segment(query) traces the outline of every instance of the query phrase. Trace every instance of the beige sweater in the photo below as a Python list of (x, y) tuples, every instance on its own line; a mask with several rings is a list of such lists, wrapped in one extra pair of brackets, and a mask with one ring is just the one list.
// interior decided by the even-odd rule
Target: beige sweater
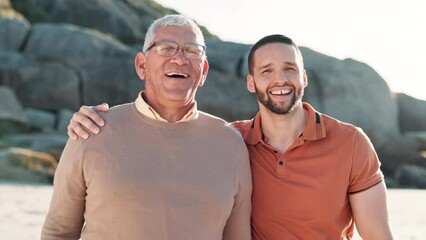
[(239, 133), (224, 121), (202, 112), (196, 120), (180, 123), (167, 123), (154, 120), (140, 114), (133, 103), (111, 108), (108, 114), (102, 115), (108, 124), (102, 128), (102, 134), (93, 136), (88, 140), (68, 141), (55, 174), (53, 195), (49, 211), (43, 227), (41, 239), (97, 239), (102, 240), (113, 239), (164, 240), (168, 239), (185, 240), (217, 240), (221, 239), (240, 240), (250, 239), (251, 187), (251, 179), (247, 149)]

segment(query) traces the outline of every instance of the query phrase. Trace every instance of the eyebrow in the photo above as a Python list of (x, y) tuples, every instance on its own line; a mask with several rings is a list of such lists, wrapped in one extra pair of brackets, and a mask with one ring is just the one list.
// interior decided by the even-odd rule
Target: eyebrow
[[(268, 64), (263, 65), (257, 68), (260, 70), (266, 69), (272, 66), (273, 65), (272, 63), (268, 63)], [(285, 61), (287, 62), (283, 62), (283, 65), (288, 65), (292, 66), (297, 67), (297, 64), (293, 62)]]

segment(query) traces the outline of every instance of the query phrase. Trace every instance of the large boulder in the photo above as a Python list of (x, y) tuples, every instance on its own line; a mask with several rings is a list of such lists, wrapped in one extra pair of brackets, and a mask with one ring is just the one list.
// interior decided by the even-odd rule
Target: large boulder
[(399, 115), (400, 129), (403, 133), (407, 132), (426, 131), (426, 101), (420, 100), (399, 92), (396, 96), (399, 108)]
[(426, 168), (420, 167), (413, 165), (407, 164), (399, 168), (395, 175), (395, 179), (397, 180), (401, 187), (418, 188), (426, 189)]
[(38, 108), (48, 110), (55, 110), (62, 107), (66, 107), (74, 109), (78, 109), (82, 102), (80, 90), (81, 86), (81, 83), (77, 72), (59, 62), (40, 62), (18, 69), (24, 81), (16, 92), (22, 103), (27, 107)]
[(415, 132), (406, 133), (400, 136), (393, 138), (389, 139), (389, 141), (381, 147), (377, 149), (380, 158), (383, 164), (382, 169), (386, 174), (391, 175), (395, 174), (400, 167), (407, 164), (421, 167), (426, 168), (426, 131), (423, 132), (419, 131)]
[(247, 91), (246, 83), (245, 79), (239, 78), (234, 75), (224, 73), (215, 69), (210, 69), (206, 80), (204, 86), (199, 89), (197, 93), (197, 99), (198, 107), (202, 110), (221, 117), (229, 121), (239, 120), (252, 118), (258, 112), (258, 105), (255, 96)]
[(54, 130), (57, 118), (56, 120), (56, 115), (53, 113), (49, 111), (33, 108), (24, 108), (24, 113), (28, 120), (28, 124), (32, 127), (38, 129), (41, 131), (49, 132)]
[(211, 68), (222, 73), (233, 76), (238, 81), (240, 77), (245, 83), (246, 76), (248, 72), (245, 65), (248, 51), (249, 51), (249, 45), (242, 44), (230, 42), (225, 42), (217, 40), (206, 40), (208, 60)]
[(0, 65), (0, 83), (8, 86), (13, 89), (22, 104), (26, 107), (38, 108), (48, 110), (55, 110), (59, 108), (65, 107), (73, 109), (77, 109), (82, 104), (82, 100), (80, 91), (81, 85), (81, 81), (78, 72), (67, 66), (60, 61), (56, 61), (37, 59), (33, 56), (25, 56), (17, 52), (12, 52), (0, 52), (0, 59), (4, 60)]
[(26, 131), (27, 129), (27, 120), (24, 114), (22, 106), (16, 97), (13, 91), (7, 87), (0, 86), (0, 135)]
[(376, 147), (380, 147), (387, 143), (392, 138), (399, 136), (398, 110), (398, 106), (388, 86), (384, 80), (379, 74), (366, 64), (350, 59), (341, 60), (318, 53), (307, 48), (302, 48), (309, 84), (306, 90), (304, 99), (311, 104), (319, 111), (343, 121), (351, 123), (362, 128), (371, 139), (373, 143)]
[(48, 183), (52, 183), (55, 169), (58, 161), (51, 155), (47, 153), (33, 151), (26, 149), (15, 148), (11, 148), (5, 151), (0, 151), (0, 179), (5, 179), (10, 180), (30, 182)]
[(0, 18), (0, 50), (17, 50), (23, 47), (26, 38), (29, 30), (29, 24), (24, 21), (4, 18)]
[[(135, 52), (115, 39), (99, 32), (75, 26), (64, 24), (35, 24), (32, 28), (31, 34), (24, 52), (25, 55), (34, 56), (39, 59), (43, 59), (60, 62), (78, 72), (81, 83), (80, 91), (74, 93), (81, 94), (81, 102), (84, 104), (97, 104), (103, 102), (108, 102), (113, 105), (134, 100), (137, 94), (143, 87), (142, 81), (138, 79), (134, 69), (134, 62)], [(70, 109), (76, 109), (74, 105)]]
[(144, 32), (147, 30), (142, 27), (142, 23), (138, 16), (124, 1), (108, 0), (57, 0), (53, 1), (37, 0), (27, 0), (25, 1), (17, 0), (12, 1), (14, 8), (22, 12), (31, 22), (38, 22), (42, 21), (47, 22), (68, 23), (98, 30), (115, 36), (125, 42), (137, 42), (144, 38)]

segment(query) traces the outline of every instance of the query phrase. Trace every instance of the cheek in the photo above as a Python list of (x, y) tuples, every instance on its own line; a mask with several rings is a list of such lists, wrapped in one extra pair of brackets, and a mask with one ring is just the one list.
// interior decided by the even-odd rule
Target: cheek
[(269, 76), (264, 76), (260, 77), (256, 78), (256, 79), (255, 83), (257, 88), (260, 89), (265, 89), (269, 86), (272, 81), (273, 83), (273, 78)]

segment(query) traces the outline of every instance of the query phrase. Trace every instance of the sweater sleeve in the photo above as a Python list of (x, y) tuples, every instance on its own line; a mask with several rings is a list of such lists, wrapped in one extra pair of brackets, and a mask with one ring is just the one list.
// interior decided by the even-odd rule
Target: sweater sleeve
[(49, 210), (42, 229), (41, 238), (43, 240), (58, 239), (79, 239), (84, 222), (84, 217), (86, 188), (84, 179), (82, 166), (83, 154), (83, 140), (73, 141), (69, 140), (64, 149), (54, 176), (54, 189)]
[(230, 215), (226, 223), (223, 235), (223, 240), (250, 240), (251, 238), (250, 222), (251, 214), (251, 203), (252, 183), (250, 167), (248, 151), (247, 151), (246, 147), (243, 147), (241, 153), (238, 184), (238, 191), (234, 199), (234, 205)]

